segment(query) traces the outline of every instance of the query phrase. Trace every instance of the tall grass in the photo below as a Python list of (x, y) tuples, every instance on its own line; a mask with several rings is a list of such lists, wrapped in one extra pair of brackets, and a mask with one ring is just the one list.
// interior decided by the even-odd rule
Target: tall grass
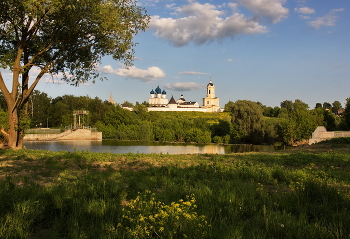
[(0, 151), (0, 238), (350, 238), (350, 232), (350, 197), (349, 155), (344, 153), (330, 152), (318, 154), (310, 153), (257, 154), (213, 155), (118, 154), (79, 152), (53, 152), (23, 150), (19, 151)]

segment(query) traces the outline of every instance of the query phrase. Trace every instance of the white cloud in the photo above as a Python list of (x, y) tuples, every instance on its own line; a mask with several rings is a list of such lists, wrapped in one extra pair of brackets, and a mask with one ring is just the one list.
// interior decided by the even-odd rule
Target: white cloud
[(301, 7), (299, 8), (295, 8), (294, 11), (302, 14), (314, 14), (315, 12), (315, 10), (311, 8), (305, 7)]
[(289, 11), (288, 9), (283, 7), (282, 4), (286, 2), (286, 0), (238, 0), (239, 3), (245, 7), (250, 11), (255, 14), (255, 17), (260, 18), (267, 18), (270, 22), (275, 23), (279, 22), (280, 21), (288, 15)]
[(328, 26), (335, 26), (337, 19), (338, 18), (337, 13), (346, 10), (341, 8), (342, 9), (332, 9), (329, 13), (322, 17), (320, 17), (313, 21), (308, 22), (308, 25), (316, 29), (320, 29), (321, 27)]
[(175, 9), (173, 8), (177, 5), (174, 3), (172, 4), (167, 4), (164, 6), (168, 9)]
[(227, 59), (227, 61), (232, 62), (234, 60), (231, 59)]
[(166, 74), (159, 68), (155, 66), (150, 67), (145, 70), (136, 68), (135, 66), (130, 67), (126, 68), (122, 63), (118, 69), (113, 69), (112, 66), (108, 65), (102, 67), (98, 67), (98, 71), (102, 73), (109, 74), (116, 74), (116, 75), (124, 77), (133, 79), (137, 79), (147, 83), (155, 81), (166, 76)]
[(304, 19), (311, 19), (311, 17), (310, 16), (300, 15), (299, 14), (299, 18)]
[[(162, 18), (159, 16), (152, 16), (149, 26), (150, 29), (155, 31), (155, 36), (161, 38), (169, 40), (172, 45), (179, 47), (184, 46), (192, 42), (198, 45), (218, 40), (222, 40), (226, 38), (233, 38), (239, 34), (259, 34), (266, 33), (267, 31), (266, 27), (259, 24), (256, 20), (246, 17), (242, 14), (235, 12), (231, 15), (225, 18), (220, 16), (225, 15), (225, 11), (219, 11), (215, 6), (208, 3), (204, 4), (194, 2), (177, 8), (176, 13), (184, 15), (184, 17), (176, 19), (172, 18)], [(232, 7), (236, 6), (231, 4)]]
[(198, 72), (190, 71), (185, 71), (183, 72), (179, 72), (180, 75), (210, 75), (207, 73)]
[(233, 11), (237, 11), (239, 6), (237, 3), (233, 3), (229, 2), (228, 5)]
[(111, 73), (115, 73), (115, 71), (112, 67), (111, 65), (105, 65), (107, 66), (99, 67), (98, 65), (97, 69), (100, 73), (111, 74)]
[(156, 2), (157, 3), (160, 1), (158, 0), (139, 0), (138, 2), (137, 0), (137, 5), (140, 6), (144, 6), (142, 7), (149, 6), (156, 6)]
[(205, 88), (205, 86), (204, 84), (200, 84), (193, 82), (178, 82), (174, 83), (170, 83), (164, 84), (164, 88), (176, 91), (188, 91), (197, 90)]

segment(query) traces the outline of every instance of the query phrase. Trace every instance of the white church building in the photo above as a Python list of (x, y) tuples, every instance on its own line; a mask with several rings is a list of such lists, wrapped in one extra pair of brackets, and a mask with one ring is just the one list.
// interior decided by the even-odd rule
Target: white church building
[(159, 86), (154, 90), (152, 89), (150, 93), (150, 97), (148, 101), (150, 107), (148, 107), (148, 111), (185, 111), (208, 112), (220, 112), (224, 111), (220, 107), (219, 102), (219, 98), (215, 96), (215, 87), (213, 83), (211, 78), (207, 86), (206, 96), (203, 100), (203, 104), (201, 107), (198, 102), (194, 101), (186, 101), (183, 95), (176, 101), (173, 96), (168, 100), (165, 90), (162, 91)]

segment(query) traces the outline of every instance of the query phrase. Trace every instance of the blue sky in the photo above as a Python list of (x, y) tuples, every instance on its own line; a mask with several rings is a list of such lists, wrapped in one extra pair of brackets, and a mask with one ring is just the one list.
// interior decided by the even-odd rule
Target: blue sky
[(121, 103), (127, 100), (133, 103), (147, 101), (151, 90), (159, 86), (167, 92), (169, 100), (172, 94), (177, 100), (183, 93), (186, 100), (197, 101), (201, 104), (206, 92), (205, 88), (211, 77), (216, 88), (216, 96), (220, 98), (222, 108), (228, 101), (245, 100), (259, 101), (268, 106), (279, 106), (281, 101), (299, 99), (308, 104), (310, 108), (314, 108), (316, 103), (340, 101), (344, 107), (346, 97), (350, 97), (350, 0), (261, 0), (203, 1), (139, 0), (138, 4), (146, 8), (151, 20), (148, 31), (140, 33), (135, 37), (136, 47), (134, 66), (127, 70), (118, 62), (106, 56), (98, 70), (109, 80), (74, 87), (60, 82), (58, 78), (55, 83), (44, 80), (36, 88), (52, 97), (60, 96), (65, 94), (96, 96), (107, 101), (111, 93), (115, 102)]

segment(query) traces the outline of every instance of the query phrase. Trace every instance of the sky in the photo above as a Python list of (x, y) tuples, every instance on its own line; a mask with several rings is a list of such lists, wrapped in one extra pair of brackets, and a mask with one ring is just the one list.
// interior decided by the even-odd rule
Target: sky
[(132, 103), (148, 101), (150, 91), (158, 86), (166, 91), (168, 100), (173, 95), (175, 99), (179, 99), (182, 93), (187, 101), (196, 101), (202, 104), (202, 98), (206, 97), (206, 86), (211, 78), (216, 88), (216, 96), (220, 98), (220, 106), (223, 107), (229, 101), (245, 100), (258, 101), (267, 106), (279, 106), (282, 101), (300, 99), (312, 108), (318, 103), (340, 101), (345, 107), (345, 99), (350, 96), (350, 0), (207, 0), (203, 1), (167, 0), (139, 0), (138, 5), (144, 7), (151, 18), (148, 29), (135, 36), (134, 41), (138, 43), (135, 49), (134, 66), (127, 69), (119, 62), (109, 57), (103, 58), (102, 63), (97, 66), (100, 73), (109, 80), (89, 83), (75, 87), (62, 82), (58, 78), (53, 81), (45, 77), (39, 84), (36, 89), (46, 93), (53, 98), (67, 94), (81, 96), (98, 97), (103, 100), (108, 100), (111, 94), (115, 102), (120, 103), (127, 101)]

